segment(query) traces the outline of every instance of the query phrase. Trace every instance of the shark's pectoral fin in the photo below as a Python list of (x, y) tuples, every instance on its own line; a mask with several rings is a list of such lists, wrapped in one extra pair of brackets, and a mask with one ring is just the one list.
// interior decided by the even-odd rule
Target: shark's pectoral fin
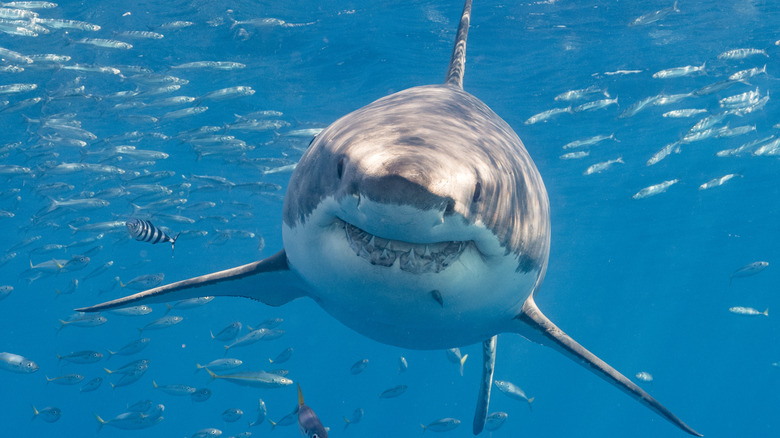
[(540, 311), (531, 296), (525, 302), (521, 312), (515, 319), (523, 324), (517, 327), (517, 332), (532, 341), (554, 348), (608, 382), (620, 389), (683, 430), (694, 436), (703, 436), (688, 426), (651, 396), (605, 362), (583, 347), (561, 330)]
[(473, 423), (473, 434), (477, 435), (482, 432), (488, 415), (490, 394), (491, 390), (494, 371), (496, 353), (497, 339), (496, 335), (483, 342), (483, 364), (482, 377), (480, 383), (480, 388)]
[(159, 303), (206, 296), (233, 296), (253, 298), (271, 306), (278, 306), (305, 295), (303, 284), (298, 275), (289, 269), (285, 251), (283, 250), (263, 260), (237, 267), (165, 285), (132, 295), (93, 306), (75, 310), (85, 312), (95, 312), (108, 309), (146, 304)]

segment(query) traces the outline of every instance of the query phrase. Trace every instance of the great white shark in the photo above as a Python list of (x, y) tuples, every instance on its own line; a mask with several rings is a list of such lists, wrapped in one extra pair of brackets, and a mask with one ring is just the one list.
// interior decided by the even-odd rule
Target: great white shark
[(463, 90), (466, 45), (472, 1), (466, 0), (444, 84), (413, 87), (384, 97), (337, 120), (313, 139), (291, 176), (283, 205), (283, 249), (270, 257), (249, 264), (157, 287), (137, 294), (77, 310), (87, 312), (206, 296), (243, 296), (277, 307), (302, 296), (310, 297), (341, 323), (379, 342), (411, 349), (445, 349), (482, 342), (484, 367), (472, 432), (481, 433), (487, 414), (498, 333), (514, 333), (556, 349), (693, 436), (698, 434), (642, 389), (571, 338), (540, 312), (534, 300), (546, 272), (550, 246), (550, 206), (544, 183), (531, 157), (512, 128), (480, 100)]

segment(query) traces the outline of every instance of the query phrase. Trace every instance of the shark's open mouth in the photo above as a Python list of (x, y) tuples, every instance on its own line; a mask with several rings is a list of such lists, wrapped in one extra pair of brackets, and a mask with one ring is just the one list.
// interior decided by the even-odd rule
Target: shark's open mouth
[(467, 241), (453, 241), (424, 244), (419, 244), (387, 239), (375, 236), (359, 228), (342, 220), (346, 238), (351, 248), (357, 255), (375, 265), (390, 267), (398, 260), (400, 269), (414, 274), (427, 273), (439, 273), (457, 260), (471, 242)]

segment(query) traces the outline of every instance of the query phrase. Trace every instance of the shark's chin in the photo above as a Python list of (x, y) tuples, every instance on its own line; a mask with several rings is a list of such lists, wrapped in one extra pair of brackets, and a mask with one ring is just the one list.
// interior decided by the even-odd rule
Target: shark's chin
[(439, 273), (457, 261), (467, 248), (472, 247), (478, 251), (473, 241), (450, 241), (427, 243), (415, 243), (384, 238), (370, 233), (358, 227), (336, 217), (337, 227), (343, 228), (345, 237), (352, 251), (372, 265), (392, 267), (397, 263), (401, 270), (412, 274)]

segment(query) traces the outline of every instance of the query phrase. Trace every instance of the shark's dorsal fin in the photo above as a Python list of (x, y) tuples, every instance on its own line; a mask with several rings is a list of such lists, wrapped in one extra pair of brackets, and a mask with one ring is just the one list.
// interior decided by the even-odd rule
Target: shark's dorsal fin
[(466, 0), (460, 22), (458, 28), (454, 46), (445, 80), (445, 84), (456, 86), (457, 88), (462, 89), (463, 80), (465, 69), (466, 44), (471, 12), (471, 0)]

